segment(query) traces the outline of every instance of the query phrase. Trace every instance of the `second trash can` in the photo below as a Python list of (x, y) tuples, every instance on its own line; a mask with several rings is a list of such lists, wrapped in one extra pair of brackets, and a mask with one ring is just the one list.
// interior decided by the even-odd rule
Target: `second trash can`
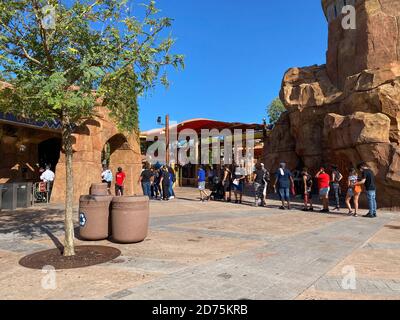
[(90, 195), (99, 196), (109, 196), (108, 187), (106, 183), (95, 183), (91, 185), (90, 190)]
[(149, 222), (149, 198), (145, 196), (134, 196), (130, 197), (114, 197), (112, 201), (111, 222), (112, 220), (112, 237), (116, 242), (125, 243), (135, 243), (143, 241), (147, 237)]
[(80, 235), (83, 239), (92, 241), (99, 240), (103, 240), (108, 238), (110, 234), (109, 219), (110, 221), (110, 205), (113, 198), (112, 196), (97, 196), (90, 195), (86, 196), (80, 196), (79, 211)]

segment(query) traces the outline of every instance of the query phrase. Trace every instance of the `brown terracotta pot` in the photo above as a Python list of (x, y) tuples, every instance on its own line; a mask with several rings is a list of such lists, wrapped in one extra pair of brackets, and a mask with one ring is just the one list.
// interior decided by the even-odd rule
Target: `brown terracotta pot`
[(80, 196), (79, 211), (80, 233), (81, 238), (92, 241), (97, 240), (103, 240), (108, 238), (110, 234), (109, 222), (110, 218), (110, 207), (113, 196), (96, 196), (90, 195), (88, 196)]
[(95, 183), (91, 185), (90, 190), (90, 195), (99, 196), (109, 196), (108, 189), (108, 187), (106, 183)]
[(136, 196), (132, 197), (114, 197), (112, 201), (111, 223), (112, 227), (112, 237), (116, 242), (125, 243), (135, 243), (143, 241), (147, 237), (149, 222), (149, 198), (142, 196)]

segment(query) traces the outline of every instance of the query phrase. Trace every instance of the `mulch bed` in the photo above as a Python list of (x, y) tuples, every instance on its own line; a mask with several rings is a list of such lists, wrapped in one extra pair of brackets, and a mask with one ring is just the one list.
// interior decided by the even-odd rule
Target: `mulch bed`
[(24, 267), (32, 269), (41, 269), (45, 266), (50, 266), (57, 270), (66, 269), (82, 268), (96, 265), (112, 261), (121, 255), (121, 251), (113, 247), (101, 246), (77, 246), (75, 249), (75, 256), (69, 257), (64, 257), (59, 249), (53, 249), (35, 253), (24, 257), (19, 262), (19, 264)]

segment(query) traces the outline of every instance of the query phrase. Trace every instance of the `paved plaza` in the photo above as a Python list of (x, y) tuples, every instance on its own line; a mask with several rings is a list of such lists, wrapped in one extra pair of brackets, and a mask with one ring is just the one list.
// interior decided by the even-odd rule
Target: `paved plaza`
[[(178, 199), (168, 202), (152, 202), (150, 230), (148, 238), (140, 244), (122, 245), (106, 241), (92, 242), (88, 244), (111, 246), (121, 250), (122, 255), (112, 262), (88, 268), (56, 271), (56, 289), (43, 289), (42, 281), (45, 274), (40, 270), (27, 269), (19, 265), (18, 261), (27, 254), (56, 247), (54, 242), (63, 241), (63, 212), (60, 206), (39, 207), (11, 212), (4, 211), (0, 213), (0, 299), (108, 299), (112, 300), (147, 299), (359, 299), (400, 299), (400, 212), (381, 212), (379, 219), (352, 218), (342, 214), (327, 215), (302, 212), (300, 202), (292, 211), (279, 211), (277, 201), (269, 201), (268, 208), (257, 208), (253, 206), (250, 198), (242, 205), (218, 202), (200, 203), (195, 189), (183, 188), (177, 190)], [(87, 244), (77, 239), (76, 245)]]

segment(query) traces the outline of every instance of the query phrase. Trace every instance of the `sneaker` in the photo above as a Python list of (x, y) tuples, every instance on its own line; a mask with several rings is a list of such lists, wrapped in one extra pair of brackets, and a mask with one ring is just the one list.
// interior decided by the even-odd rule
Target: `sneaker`
[(176, 197), (173, 196), (169, 197), (169, 200), (171, 200), (175, 198)]
[(363, 217), (368, 218), (376, 218), (376, 216), (369, 213), (369, 214), (363, 216)]
[(308, 211), (313, 212), (314, 212), (314, 208), (312, 206), (311, 209), (310, 207)]
[(283, 210), (285, 210), (285, 208), (286, 207), (282, 206), (278, 209)]
[(319, 211), (321, 212), (319, 213), (329, 213), (330, 212), (329, 209), (323, 209)]

